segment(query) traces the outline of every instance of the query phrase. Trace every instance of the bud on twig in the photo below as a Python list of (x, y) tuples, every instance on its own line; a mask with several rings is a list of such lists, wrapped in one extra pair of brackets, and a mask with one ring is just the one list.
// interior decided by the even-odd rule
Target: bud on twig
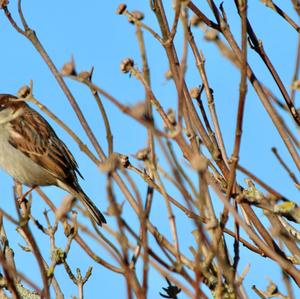
[(126, 59), (125, 59), (121, 62), (120, 69), (123, 73), (127, 73), (130, 72), (130, 71), (134, 65), (134, 61), (132, 59), (128, 58)]
[(176, 126), (177, 123), (175, 113), (173, 109), (169, 108), (167, 112), (167, 115), (169, 119), (171, 124), (174, 126)]
[(200, 88), (198, 87), (194, 87), (196, 88), (192, 88), (190, 91), (190, 94), (192, 98), (197, 99), (199, 99), (201, 92)]
[(143, 161), (148, 160), (149, 149), (147, 148), (145, 148), (140, 150), (135, 154), (135, 158), (138, 160), (139, 160)]
[(191, 160), (191, 165), (193, 168), (194, 169), (200, 172), (206, 171), (208, 164), (207, 158), (198, 154), (195, 154)]
[(217, 31), (214, 29), (209, 29), (211, 30), (206, 30), (205, 33), (204, 38), (208, 41), (214, 41), (218, 39), (219, 38), (218, 35), (218, 31)]
[(144, 19), (144, 14), (142, 12), (138, 11), (134, 11), (131, 13), (132, 17), (136, 18), (135, 19), (140, 21)]
[(18, 90), (17, 95), (19, 98), (24, 98), (28, 95), (30, 94), (30, 87), (29, 87), (26, 85), (23, 86)]
[(116, 11), (116, 14), (123, 14), (127, 7), (126, 4), (123, 3), (119, 5)]
[(7, 8), (7, 6), (9, 3), (9, 1), (7, 0), (0, 0), (0, 9), (4, 9), (6, 6)]
[(64, 64), (61, 70), (61, 75), (65, 76), (69, 76), (73, 75), (76, 76), (77, 74), (75, 67), (75, 64), (74, 59), (72, 56), (71, 61), (70, 61)]
[(92, 67), (90, 71), (83, 71), (78, 74), (78, 77), (85, 80), (91, 81), (94, 69), (94, 67)]
[(114, 153), (99, 165), (100, 170), (103, 172), (105, 172), (109, 173), (113, 172), (119, 168), (124, 167), (126, 168), (130, 164), (128, 156), (118, 153)]
[(190, 25), (193, 26), (197, 26), (201, 24), (202, 22), (200, 18), (197, 16), (195, 15), (191, 17), (190, 21)]

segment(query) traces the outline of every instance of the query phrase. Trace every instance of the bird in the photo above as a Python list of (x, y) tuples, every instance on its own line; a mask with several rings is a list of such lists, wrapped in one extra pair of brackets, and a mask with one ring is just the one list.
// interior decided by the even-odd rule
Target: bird
[(65, 144), (57, 135), (52, 127), (42, 115), (32, 108), (22, 99), (10, 94), (0, 94), (0, 167), (18, 182), (30, 187), (54, 185), (66, 191), (74, 197), (79, 199), (85, 207), (94, 221), (100, 226), (104, 223), (106, 223), (106, 219), (93, 202), (85, 193), (79, 184), (77, 174), (82, 178), (75, 159)]

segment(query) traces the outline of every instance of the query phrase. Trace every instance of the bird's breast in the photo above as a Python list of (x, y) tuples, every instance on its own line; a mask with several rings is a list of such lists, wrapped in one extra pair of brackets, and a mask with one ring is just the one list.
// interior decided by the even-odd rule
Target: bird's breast
[(8, 134), (5, 128), (0, 125), (0, 167), (10, 175), (18, 181), (23, 184), (30, 186), (38, 185), (42, 186), (51, 185), (56, 185), (57, 179), (46, 170), (32, 160), (20, 151), (11, 145), (8, 141)]

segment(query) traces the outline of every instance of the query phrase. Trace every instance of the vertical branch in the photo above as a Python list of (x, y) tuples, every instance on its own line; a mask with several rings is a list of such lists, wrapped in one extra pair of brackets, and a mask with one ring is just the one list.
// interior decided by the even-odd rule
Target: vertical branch
[(241, 42), (242, 46), (241, 61), (241, 74), (239, 98), (238, 110), (237, 115), (235, 135), (234, 150), (231, 159), (231, 164), (230, 171), (228, 179), (228, 184), (226, 192), (226, 196), (227, 200), (229, 200), (235, 180), (236, 172), (236, 168), (238, 164), (239, 159), (239, 155), (242, 133), (243, 120), (244, 110), (247, 88), (247, 0), (236, 0), (235, 2), (241, 18)]
[(162, 194), (165, 199), (165, 203), (167, 208), (168, 216), (170, 224), (170, 227), (172, 234), (174, 245), (176, 251), (176, 255), (177, 261), (179, 265), (181, 264), (180, 259), (181, 261), (180, 255), (180, 251), (178, 238), (178, 234), (176, 225), (175, 218), (171, 205), (168, 199), (167, 193), (158, 173), (156, 172), (158, 171), (154, 171), (154, 175), (160, 186), (162, 193)]
[[(294, 73), (292, 79), (292, 87), (294, 86), (298, 78), (299, 69), (300, 65), (300, 35), (298, 35), (298, 41), (297, 52), (295, 66)], [(291, 92), (290, 97), (292, 102), (293, 102), (294, 104), (295, 100), (296, 89), (294, 88), (291, 88)]]
[(212, 91), (209, 85), (208, 80), (205, 69), (205, 59), (203, 54), (199, 53), (199, 51), (195, 43), (193, 35), (190, 29), (191, 28), (188, 29), (189, 35), (189, 43), (195, 57), (196, 62), (196, 66), (197, 66), (204, 86), (207, 100), (208, 100), (208, 104), (214, 127), (216, 132), (217, 144), (220, 149), (222, 156), (222, 158), (227, 166), (228, 166), (226, 150), (225, 147), (218, 119), (215, 109), (214, 99), (212, 93)]
[(108, 117), (101, 99), (97, 91), (92, 89), (91, 85), (89, 85), (90, 88), (93, 94), (98, 106), (104, 122), (106, 133), (106, 137), (108, 145), (108, 156), (110, 156), (113, 152), (113, 136), (111, 130), (110, 124), (108, 118)]
[[(144, 251), (143, 260), (143, 276), (142, 289), (144, 293), (145, 298), (148, 287), (148, 271), (149, 266), (148, 243), (148, 234), (147, 229), (146, 222), (150, 214), (154, 192), (154, 189), (148, 185), (147, 189), (145, 207), (141, 205), (139, 206), (140, 212), (139, 218), (141, 226), (141, 240)], [(136, 33), (142, 61), (142, 69), (143, 77), (147, 84), (151, 86), (150, 70), (149, 67), (146, 52), (145, 42), (144, 40), (143, 33), (140, 26), (136, 23)], [(156, 169), (156, 162), (155, 149), (154, 138), (152, 130), (149, 127), (147, 130), (147, 145), (149, 153), (149, 157), (151, 165)], [(151, 101), (149, 93), (145, 89), (145, 117), (154, 123), (153, 116)], [(153, 176), (152, 169), (148, 167), (149, 175), (153, 180)]]
[[(41, 253), (39, 248), (34, 238), (28, 225), (28, 219), (27, 219), (30, 212), (28, 209), (29, 208), (27, 204), (25, 202), (21, 202), (21, 205), (22, 215), (19, 211), (20, 220), (21, 224), (22, 224), (20, 228), (23, 232), (27, 239), (31, 247), (32, 252), (34, 255), (37, 261), (39, 267), (44, 288), (43, 289), (43, 294), (40, 295), (44, 298), (49, 299), (50, 299), (49, 286), (47, 274)], [(16, 184), (14, 191), (16, 205), (18, 205), (18, 200), (24, 200), (24, 198), (22, 192), (22, 187), (20, 184)]]

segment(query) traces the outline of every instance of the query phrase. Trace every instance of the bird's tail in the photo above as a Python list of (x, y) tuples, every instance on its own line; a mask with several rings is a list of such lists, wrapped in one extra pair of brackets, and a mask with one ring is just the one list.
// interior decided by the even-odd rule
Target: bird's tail
[(72, 186), (66, 184), (61, 181), (58, 181), (58, 186), (62, 188), (73, 195), (74, 197), (79, 199), (81, 201), (88, 211), (93, 220), (100, 226), (104, 223), (106, 223), (106, 219), (89, 197), (87, 196), (78, 184), (74, 185), (74, 187), (70, 187)]
[(102, 226), (102, 223), (106, 223), (106, 219), (96, 206), (86, 194), (83, 191), (79, 193), (78, 192), (76, 197), (81, 201), (88, 211), (93, 220), (99, 225)]

